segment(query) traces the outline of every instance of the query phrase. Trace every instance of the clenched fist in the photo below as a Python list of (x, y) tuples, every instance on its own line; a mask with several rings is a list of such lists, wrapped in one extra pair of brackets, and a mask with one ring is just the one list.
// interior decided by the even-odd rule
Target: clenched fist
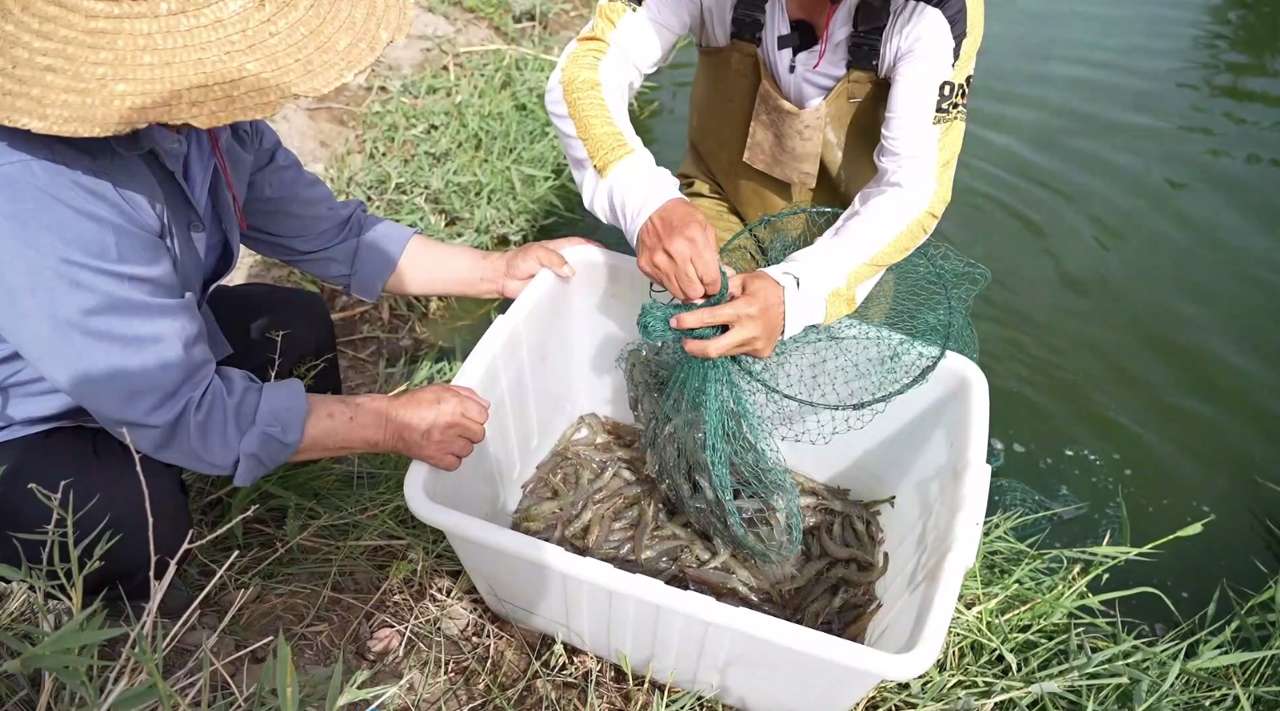
[(672, 326), (677, 329), (688, 330), (712, 326), (727, 326), (727, 331), (717, 337), (705, 340), (686, 339), (684, 343), (685, 350), (694, 357), (715, 358), (742, 354), (760, 358), (770, 357), (783, 333), (785, 322), (785, 296), (783, 287), (768, 274), (761, 272), (752, 272), (733, 276), (729, 281), (729, 301), (723, 304), (690, 311), (676, 316), (672, 319)]
[(445, 471), (454, 471), (485, 437), (485, 425), (489, 417), (489, 403), (469, 388), (441, 384), (429, 386), (392, 396), (387, 406), (384, 449), (423, 461)]
[(676, 298), (687, 303), (717, 294), (721, 284), (720, 265), (715, 232), (699, 209), (684, 198), (676, 198), (665, 203), (651, 215), (638, 233), (636, 249), (639, 268), (648, 278), (664, 287)]

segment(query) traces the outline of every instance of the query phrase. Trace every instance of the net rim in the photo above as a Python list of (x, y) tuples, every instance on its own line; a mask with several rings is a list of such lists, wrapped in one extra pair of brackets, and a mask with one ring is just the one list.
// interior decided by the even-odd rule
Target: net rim
[[(764, 379), (757, 371), (746, 364), (752, 361), (761, 360), (752, 356), (740, 355), (730, 357), (733, 364), (752, 381), (772, 394), (807, 407), (836, 412), (847, 412), (869, 409), (886, 403), (919, 386), (934, 370), (951, 349), (954, 319), (948, 318), (946, 332), (941, 346), (936, 347), (937, 354), (911, 378), (889, 392), (854, 403), (843, 404), (818, 402), (784, 392)], [(823, 206), (795, 206), (779, 212), (764, 216), (746, 225), (719, 249), (722, 255), (734, 245), (749, 237), (755, 240), (757, 245), (763, 247), (755, 231), (769, 224), (796, 216), (825, 215), (836, 217), (844, 213), (839, 209)], [(941, 286), (948, 313), (952, 313), (955, 306), (950, 285), (939, 276), (938, 282)], [(919, 343), (925, 343), (914, 337), (877, 324), (861, 321), (866, 326), (892, 332)], [(925, 256), (935, 275), (941, 275), (934, 261)], [(857, 309), (838, 320), (851, 319), (857, 314)], [(937, 241), (933, 244), (950, 248), (945, 242)], [(908, 257), (915, 254), (925, 244), (921, 243)]]

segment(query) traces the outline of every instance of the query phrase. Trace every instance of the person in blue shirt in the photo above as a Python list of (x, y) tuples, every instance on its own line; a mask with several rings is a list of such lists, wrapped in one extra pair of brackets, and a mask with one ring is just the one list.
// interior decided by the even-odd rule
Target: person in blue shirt
[(0, 224), (0, 276), (5, 302), (0, 310), (0, 564), (40, 565), (54, 559), (43, 543), (26, 537), (47, 527), (52, 512), (36, 490), (49, 492), (74, 513), (78, 534), (118, 537), (86, 580), (86, 592), (132, 602), (150, 595), (151, 541), (163, 572), (192, 528), (181, 471), (226, 477), (245, 487), (285, 463), (364, 452), (396, 452), (452, 471), (483, 437), (490, 406), (478, 393), (441, 384), (396, 395), (342, 396), (332, 323), (322, 299), (307, 291), (261, 284), (218, 286), (235, 264), (242, 244), (371, 301), (383, 293), (514, 298), (543, 267), (567, 278), (573, 272), (559, 251), (582, 240), (560, 240), (494, 253), (431, 241), (407, 227), (369, 214), (359, 201), (339, 201), (319, 178), (307, 172), (263, 119), (297, 96), (323, 94), (373, 63), (387, 44), (404, 34), (412, 8), (403, 0), (234, 0), (118, 0), (90, 3), (33, 4), (20, 19), (0, 5)]

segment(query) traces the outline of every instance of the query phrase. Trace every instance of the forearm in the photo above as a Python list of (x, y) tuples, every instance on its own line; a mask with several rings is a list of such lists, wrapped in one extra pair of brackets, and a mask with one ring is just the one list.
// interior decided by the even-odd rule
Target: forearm
[(484, 424), (488, 419), (488, 403), (468, 388), (438, 384), (414, 390), (395, 396), (310, 396), (301, 445), (290, 460), (295, 462), (370, 452), (394, 453), (423, 461), (447, 471), (454, 471), (484, 437)]
[(669, 199), (680, 196), (677, 178), (659, 166), (634, 129), (628, 114), (631, 98), (646, 76), (664, 64), (679, 37), (689, 32), (698, 6), (681, 0), (660, 0), (636, 9), (621, 1), (599, 4), (592, 21), (566, 49), (548, 82), (545, 98), (547, 111), (567, 158), (585, 207), (599, 219), (622, 230), (633, 245), (640, 227), (655, 210)]
[[(784, 287), (786, 302), (786, 320), (785, 337), (794, 336), (808, 326), (832, 321), (850, 313), (857, 307), (885, 270), (911, 253), (928, 235), (937, 221), (938, 212), (932, 208), (927, 192), (922, 196), (911, 191), (895, 188), (881, 192), (870, 185), (845, 215), (815, 243), (790, 255), (785, 261), (765, 270)], [(875, 194), (872, 199), (861, 201), (868, 194)]]
[(312, 394), (307, 396), (308, 409), (300, 446), (289, 461), (298, 462), (363, 453), (386, 451), (389, 438), (387, 430), (387, 397), (379, 395), (341, 396)]
[(469, 247), (438, 242), (416, 234), (408, 243), (385, 287), (387, 293), (415, 296), (450, 296), (480, 298), (498, 298), (501, 278), (501, 266), (497, 259), (497, 253), (487, 252)]

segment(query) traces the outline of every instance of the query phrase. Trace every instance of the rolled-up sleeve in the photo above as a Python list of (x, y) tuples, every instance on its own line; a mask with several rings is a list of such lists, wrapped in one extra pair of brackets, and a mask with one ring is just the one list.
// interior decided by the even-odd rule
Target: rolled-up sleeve
[(297, 379), (264, 384), (245, 371), (216, 366), (195, 295), (181, 287), (154, 213), (108, 182), (55, 163), (32, 161), (0, 167), (4, 196), (0, 203), (0, 280), (7, 300), (0, 312), (0, 333), (37, 372), (117, 437), (128, 437), (137, 450), (158, 460), (206, 474), (232, 476), (237, 485), (248, 485), (289, 459), (300, 444), (308, 406), (303, 386)]
[(322, 180), (305, 169), (296, 156), (283, 145), (275, 131), (266, 122), (251, 123), (255, 135), (254, 160), (243, 205), (248, 228), (242, 235), (243, 243), (258, 253), (280, 260), (348, 291), (359, 298), (371, 301), (379, 297), (414, 231), (410, 228), (369, 214), (364, 204), (356, 200), (339, 201)]

